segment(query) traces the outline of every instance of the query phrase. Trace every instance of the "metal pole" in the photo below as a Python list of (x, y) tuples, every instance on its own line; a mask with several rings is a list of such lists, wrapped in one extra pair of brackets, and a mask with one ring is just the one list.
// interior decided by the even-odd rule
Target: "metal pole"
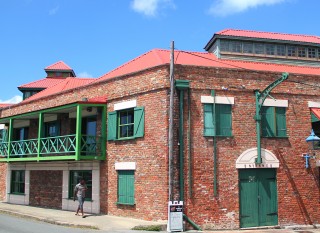
[(170, 63), (170, 91), (169, 110), (169, 133), (168, 138), (169, 136), (169, 143), (168, 141), (169, 147), (169, 167), (169, 201), (173, 200), (172, 193), (172, 168), (173, 148), (173, 120), (174, 100), (174, 41), (172, 41), (171, 44)]

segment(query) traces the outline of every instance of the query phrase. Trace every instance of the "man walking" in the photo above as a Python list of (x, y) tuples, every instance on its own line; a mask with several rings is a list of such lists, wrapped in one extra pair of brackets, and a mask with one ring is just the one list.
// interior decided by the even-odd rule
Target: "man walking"
[(75, 186), (74, 191), (74, 195), (73, 199), (75, 202), (76, 197), (77, 197), (79, 204), (75, 215), (79, 215), (79, 211), (81, 211), (82, 217), (83, 219), (85, 216), (84, 217), (83, 206), (85, 198), (85, 192), (87, 189), (87, 185), (86, 187), (85, 180), (82, 178), (81, 178), (79, 183)]

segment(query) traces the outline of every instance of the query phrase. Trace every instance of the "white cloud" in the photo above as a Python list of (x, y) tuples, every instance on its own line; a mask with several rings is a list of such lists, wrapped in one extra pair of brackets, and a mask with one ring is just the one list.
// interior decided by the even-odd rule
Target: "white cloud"
[(55, 15), (58, 11), (60, 7), (59, 5), (54, 8), (50, 9), (49, 14), (50, 15)]
[(22, 97), (17, 95), (7, 100), (0, 100), (0, 103), (9, 103), (13, 104), (18, 103), (22, 101)]
[(139, 13), (141, 13), (147, 16), (156, 16), (158, 12), (159, 8), (164, 8), (168, 7), (175, 8), (175, 6), (173, 2), (173, 0), (134, 0), (131, 2), (131, 6), (133, 10)]
[(77, 77), (91, 78), (94, 76), (89, 73), (85, 71), (82, 71), (84, 72), (79, 72), (81, 73), (77, 74)]
[(210, 13), (217, 16), (224, 16), (245, 11), (251, 8), (253, 8), (264, 5), (272, 5), (284, 2), (285, 0), (215, 0), (213, 4), (209, 10), (209, 14)]

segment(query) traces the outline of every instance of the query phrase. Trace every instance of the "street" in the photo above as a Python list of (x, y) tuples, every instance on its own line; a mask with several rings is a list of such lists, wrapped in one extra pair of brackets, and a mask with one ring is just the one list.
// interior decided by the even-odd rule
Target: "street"
[(142, 231), (123, 230), (119, 231), (112, 230), (108, 231), (104, 231), (87, 229), (80, 229), (74, 228), (55, 225), (30, 219), (18, 217), (10, 215), (2, 214), (1, 212), (0, 217), (0, 233), (41, 233), (45, 232), (50, 233), (109, 233), (113, 232), (122, 233), (137, 233)]

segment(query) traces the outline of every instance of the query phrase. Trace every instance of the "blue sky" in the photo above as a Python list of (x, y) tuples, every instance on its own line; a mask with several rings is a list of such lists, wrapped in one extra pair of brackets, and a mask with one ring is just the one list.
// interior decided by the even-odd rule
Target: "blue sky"
[(315, 35), (320, 36), (319, 16), (320, 0), (203, 0), (199, 1), (167, 0), (123, 0), (119, 1), (101, 0), (0, 0), (0, 63), (2, 88), (0, 93), (0, 102), (15, 102), (20, 100), (21, 93), (17, 90), (17, 86), (37, 80), (45, 77), (44, 68), (58, 61), (62, 60), (72, 67), (78, 76), (98, 77), (126, 62), (154, 48), (160, 48), (169, 49), (171, 40), (175, 40), (176, 49), (195, 51), (204, 51), (203, 48), (215, 32), (228, 28)]

